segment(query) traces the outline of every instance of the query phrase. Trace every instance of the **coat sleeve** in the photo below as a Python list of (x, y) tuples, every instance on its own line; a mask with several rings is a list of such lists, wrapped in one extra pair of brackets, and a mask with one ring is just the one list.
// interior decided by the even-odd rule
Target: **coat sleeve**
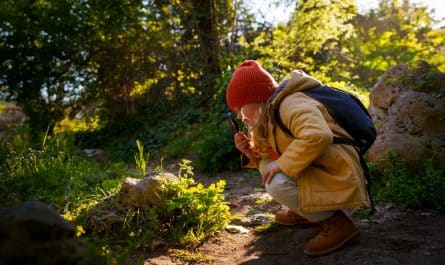
[(259, 166), (260, 159), (255, 157), (249, 159), (245, 154), (241, 154), (240, 160), (241, 162), (241, 167), (246, 168), (258, 168)]
[[(321, 111), (322, 106), (317, 101), (307, 98), (299, 93), (285, 97), (281, 105), (279, 112), (284, 125), (292, 132), (294, 139), (283, 149), (284, 151), (277, 161), (283, 172), (292, 177), (298, 177), (302, 171), (325, 152), (328, 147), (332, 144), (333, 134)], [(276, 139), (279, 146), (280, 144), (280, 139)]]

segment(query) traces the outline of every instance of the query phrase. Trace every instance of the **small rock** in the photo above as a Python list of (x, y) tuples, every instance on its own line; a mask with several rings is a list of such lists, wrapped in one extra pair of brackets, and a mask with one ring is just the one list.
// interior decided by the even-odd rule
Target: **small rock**
[(105, 152), (101, 149), (82, 149), (84, 150), (79, 150), (74, 153), (76, 155), (82, 157), (84, 157), (91, 160), (95, 160), (100, 163), (104, 165), (108, 164), (108, 158), (106, 157)]
[(232, 233), (238, 233), (245, 234), (249, 232), (249, 230), (244, 227), (236, 225), (227, 225), (225, 229), (229, 232)]
[(178, 179), (173, 173), (162, 172), (157, 175), (151, 176), (147, 176), (142, 179), (128, 178), (125, 179), (118, 194), (117, 195), (119, 199), (123, 204), (135, 207), (144, 209), (152, 206), (156, 207), (160, 207), (162, 203), (160, 196), (161, 187), (163, 178), (169, 181), (177, 181)]

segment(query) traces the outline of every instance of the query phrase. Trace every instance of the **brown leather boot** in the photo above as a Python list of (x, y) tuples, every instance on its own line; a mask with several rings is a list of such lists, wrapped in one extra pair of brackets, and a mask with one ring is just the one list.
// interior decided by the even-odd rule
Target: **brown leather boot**
[(279, 211), (275, 216), (275, 222), (282, 225), (287, 226), (307, 225), (315, 224), (294, 212), (290, 210), (286, 210), (288, 211)]
[(352, 240), (360, 234), (357, 229), (351, 220), (345, 215), (343, 211), (336, 211), (333, 216), (325, 220), (320, 223), (321, 229), (319, 233), (313, 238), (306, 243), (304, 250), (305, 254), (312, 256), (319, 256), (327, 254), (333, 252)]

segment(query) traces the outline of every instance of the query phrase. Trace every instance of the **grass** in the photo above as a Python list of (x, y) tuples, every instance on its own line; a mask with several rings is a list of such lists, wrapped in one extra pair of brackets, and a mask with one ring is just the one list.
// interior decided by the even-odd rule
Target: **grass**
[(40, 147), (31, 145), (16, 138), (11, 142), (3, 143), (0, 148), (2, 149), (0, 178), (0, 198), (3, 206), (10, 206), (28, 200), (39, 200), (48, 204), (57, 210), (60, 214), (72, 215), (72, 211), (95, 200), (113, 193), (123, 179), (123, 164), (115, 163), (107, 168), (94, 161), (73, 155), (70, 151), (69, 139), (64, 136), (53, 138), (46, 138)]
[(262, 224), (255, 227), (255, 231), (261, 233), (268, 233), (277, 231), (282, 226), (275, 222), (267, 222), (269, 223)]
[(228, 224), (231, 218), (229, 208), (224, 202), (223, 190), (226, 184), (222, 181), (206, 187), (193, 181), (193, 168), (190, 161), (183, 161), (178, 172), (179, 181), (163, 184), (162, 192), (164, 209), (142, 209), (119, 207), (120, 213), (124, 221), (99, 232), (88, 225), (89, 216), (92, 210), (108, 206), (115, 207), (116, 201), (111, 200), (118, 191), (123, 180), (127, 177), (140, 178), (144, 175), (141, 168), (149, 161), (140, 142), (134, 158), (139, 159), (138, 170), (130, 169), (123, 163), (119, 162), (103, 165), (72, 154), (75, 149), (72, 139), (69, 135), (59, 134), (50, 137), (45, 135), (37, 144), (27, 141), (25, 137), (18, 135), (9, 142), (0, 144), (0, 193), (1, 207), (16, 205), (28, 200), (39, 200), (51, 206), (76, 227), (76, 233), (90, 248), (107, 257), (110, 264), (120, 264), (128, 258), (128, 254), (137, 249), (152, 249), (155, 239), (161, 239), (168, 244), (197, 245), (207, 238), (216, 234)]
[[(124, 261), (132, 250), (141, 249), (149, 250), (153, 248), (153, 241), (161, 239), (169, 244), (196, 246), (217, 233), (232, 219), (223, 194), (225, 183), (219, 182), (206, 187), (193, 181), (193, 169), (191, 161), (183, 161), (178, 172), (179, 182), (164, 185), (164, 208), (157, 212), (150, 210), (126, 209), (123, 224), (113, 227), (103, 233), (92, 231), (86, 224), (88, 213), (93, 209), (115, 194), (126, 177), (142, 178), (149, 156), (144, 150), (144, 141), (132, 145), (128, 152), (136, 161), (137, 169), (128, 168), (125, 163), (118, 160), (105, 165), (72, 154), (76, 148), (72, 135), (62, 133), (51, 136), (42, 136), (39, 142), (31, 142), (25, 129), (18, 128), (18, 133), (11, 141), (0, 144), (0, 193), (1, 207), (18, 204), (27, 200), (40, 200), (48, 204), (75, 225), (78, 236), (108, 258), (110, 264), (118, 264)], [(370, 164), (373, 187), (373, 197), (380, 202), (395, 202), (400, 208), (427, 208), (445, 212), (445, 182), (442, 178), (445, 174), (445, 166), (432, 159), (421, 160), (415, 167), (390, 155), (386, 168), (382, 170)], [(186, 149), (194, 146), (203, 151), (202, 155), (215, 158), (200, 166), (215, 170), (221, 169), (214, 164), (226, 159), (212, 156), (215, 148), (221, 151), (226, 157), (232, 150), (222, 150), (221, 146), (234, 145), (220, 132), (224, 130), (223, 124), (215, 123), (195, 128), (199, 130), (209, 126), (212, 133), (196, 141), (188, 141), (187, 137), (181, 138), (182, 147), (170, 152), (181, 154)], [(202, 257), (197, 253), (178, 253), (178, 258), (191, 262), (198, 262), (212, 257)], [(276, 226), (273, 222), (254, 228), (260, 232), (275, 231)], [(268, 203), (267, 199), (257, 199), (256, 204)], [(251, 208), (247, 214), (255, 214), (259, 212)], [(195, 136), (206, 134), (199, 131)]]
[(385, 168), (380, 169), (375, 165), (370, 165), (370, 170), (372, 182), (372, 186), (371, 190), (373, 197), (378, 202), (393, 202), (399, 207), (403, 209), (416, 209), (425, 208), (434, 210), (445, 213), (445, 166), (439, 161), (433, 158), (424, 158), (414, 162), (404, 161), (398, 158), (393, 154), (390, 153), (387, 157), (385, 163)]
[(188, 250), (175, 250), (170, 253), (171, 256), (176, 257), (182, 260), (182, 261), (195, 263), (200, 262), (210, 262), (216, 259), (212, 256), (203, 254), (199, 252), (192, 252)]

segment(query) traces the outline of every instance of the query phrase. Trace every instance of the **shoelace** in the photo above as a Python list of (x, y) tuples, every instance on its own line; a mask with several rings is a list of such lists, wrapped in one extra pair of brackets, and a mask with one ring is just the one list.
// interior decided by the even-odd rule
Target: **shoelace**
[(327, 220), (325, 220), (320, 223), (320, 227), (319, 234), (325, 236), (323, 237), (327, 237), (329, 232), (332, 221), (332, 219), (330, 218)]

